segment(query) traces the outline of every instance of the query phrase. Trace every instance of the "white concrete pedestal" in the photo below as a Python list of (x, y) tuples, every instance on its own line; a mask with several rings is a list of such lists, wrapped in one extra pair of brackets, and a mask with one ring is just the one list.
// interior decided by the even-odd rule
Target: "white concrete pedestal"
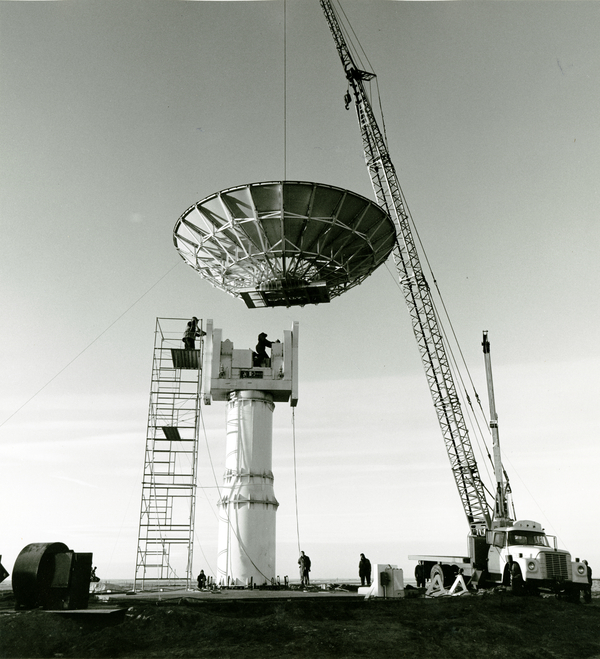
[(225, 585), (261, 585), (274, 579), (276, 574), (276, 512), (278, 505), (274, 492), (272, 466), (272, 417), (274, 408), (273, 397), (269, 392), (255, 391), (236, 391), (230, 394), (227, 412), (226, 468), (219, 506), (218, 574), (217, 581)]

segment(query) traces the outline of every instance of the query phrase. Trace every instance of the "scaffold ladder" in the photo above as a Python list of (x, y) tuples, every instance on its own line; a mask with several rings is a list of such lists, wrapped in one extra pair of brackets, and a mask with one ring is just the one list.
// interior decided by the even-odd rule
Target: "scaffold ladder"
[(199, 433), (202, 350), (202, 339), (197, 340), (200, 349), (184, 350), (181, 338), (188, 319), (174, 318), (157, 318), (156, 325), (143, 477), (134, 590), (145, 590), (171, 586), (184, 586), (189, 589), (192, 580), (197, 458)]

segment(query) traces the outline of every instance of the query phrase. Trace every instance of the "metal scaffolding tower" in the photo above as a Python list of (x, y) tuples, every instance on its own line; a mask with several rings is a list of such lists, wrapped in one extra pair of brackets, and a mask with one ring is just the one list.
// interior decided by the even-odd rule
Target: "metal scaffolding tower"
[(198, 350), (184, 350), (181, 338), (186, 327), (187, 319), (175, 318), (157, 318), (156, 324), (142, 491), (134, 590), (141, 590), (173, 585), (189, 587), (192, 579), (197, 460), (200, 411), (200, 393), (202, 354), (202, 339), (197, 339)]

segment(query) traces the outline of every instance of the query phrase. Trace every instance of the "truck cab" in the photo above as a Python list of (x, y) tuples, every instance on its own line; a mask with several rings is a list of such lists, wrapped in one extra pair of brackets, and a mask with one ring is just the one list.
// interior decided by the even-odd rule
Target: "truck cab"
[(555, 536), (547, 536), (540, 523), (530, 520), (513, 521), (509, 526), (494, 528), (486, 532), (486, 543), (488, 547), (486, 581), (507, 586), (516, 591), (524, 589), (531, 590), (547, 590), (555, 592), (563, 590), (568, 584), (572, 584), (578, 592), (587, 582), (587, 573), (585, 565), (577, 559), (572, 561), (569, 552), (558, 548)]

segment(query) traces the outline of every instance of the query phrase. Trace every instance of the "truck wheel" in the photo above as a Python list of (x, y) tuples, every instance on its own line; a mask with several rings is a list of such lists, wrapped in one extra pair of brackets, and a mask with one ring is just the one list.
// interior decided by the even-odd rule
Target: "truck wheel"
[(455, 566), (435, 564), (432, 568), (430, 574), (430, 579), (434, 580), (433, 579), (436, 574), (440, 577), (445, 588), (448, 588), (452, 586), (455, 580), (458, 570)]
[(518, 564), (514, 563), (511, 567), (510, 580), (510, 589), (513, 594), (518, 595), (523, 594), (524, 583), (522, 575), (521, 570)]

